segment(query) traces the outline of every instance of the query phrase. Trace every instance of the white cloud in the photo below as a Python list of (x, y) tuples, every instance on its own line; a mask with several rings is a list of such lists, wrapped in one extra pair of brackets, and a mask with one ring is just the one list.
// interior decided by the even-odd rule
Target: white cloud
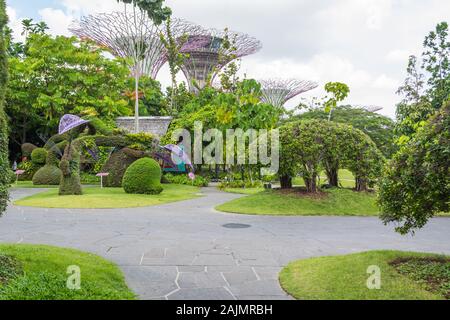
[(22, 31), (22, 23), (21, 25), (22, 18), (18, 17), (17, 11), (13, 8), (8, 6), (6, 9), (7, 14), (9, 19), (9, 26), (13, 31), (13, 36), (16, 41), (21, 41), (23, 40), (23, 36), (21, 35)]
[(399, 81), (398, 81), (395, 79), (391, 78), (384, 74), (381, 75), (375, 79), (372, 86), (375, 88), (382, 89), (388, 89), (393, 90), (395, 91), (399, 86)]
[(46, 22), (49, 27), (49, 33), (56, 35), (60, 35), (71, 36), (71, 34), (68, 29), (68, 28), (74, 19), (72, 16), (68, 15), (64, 12), (62, 10), (49, 8), (44, 8), (46, 9), (39, 10), (39, 15), (41, 16), (42, 20)]
[(407, 61), (409, 56), (412, 54), (414, 54), (407, 50), (396, 49), (391, 51), (386, 55), (386, 60), (392, 62), (398, 62), (405, 63), (405, 61)]

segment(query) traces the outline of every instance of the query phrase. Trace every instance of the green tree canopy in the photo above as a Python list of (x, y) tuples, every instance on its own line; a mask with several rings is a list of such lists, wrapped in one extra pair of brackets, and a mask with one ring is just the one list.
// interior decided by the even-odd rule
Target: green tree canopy
[(382, 210), (382, 220), (386, 223), (398, 223), (397, 231), (403, 234), (413, 231), (424, 226), (430, 218), (440, 212), (447, 212), (449, 208), (450, 182), (449, 160), (450, 154), (450, 101), (445, 104), (443, 108), (420, 128), (415, 136), (402, 146), (400, 150), (388, 164), (381, 180), (378, 201)]
[[(348, 125), (321, 120), (305, 120), (288, 123), (280, 128), (280, 134), (281, 156), (279, 173), (283, 188), (290, 188), (292, 178), (301, 175), (305, 181), (308, 192), (314, 192), (318, 191), (317, 180), (321, 171), (326, 170), (330, 184), (337, 186), (337, 173), (340, 168), (346, 168), (353, 172), (356, 178), (357, 191), (366, 191), (371, 183), (376, 180), (380, 173), (384, 161), (384, 157), (370, 138), (360, 130)], [(336, 183), (331, 183), (334, 178)]]
[(155, 24), (160, 25), (164, 21), (169, 18), (172, 13), (171, 8), (163, 6), (165, 0), (117, 0), (118, 2), (122, 2), (126, 4), (131, 4), (138, 7), (142, 10), (146, 12), (151, 20), (155, 22)]
[(75, 38), (69, 38), (61, 36), (55, 37), (48, 35), (30, 34), (27, 39), (25, 52), (23, 56), (9, 58), (10, 81), (7, 92), (6, 105), (6, 111), (10, 120), (12, 142), (18, 146), (26, 142), (43, 143), (35, 133), (44, 130), (40, 134), (47, 137), (56, 130), (60, 117), (65, 114), (92, 115), (100, 116), (107, 121), (121, 115), (128, 115), (130, 111), (128, 98), (123, 94), (126, 90), (129, 71), (121, 60), (112, 60), (103, 56), (101, 51), (84, 42), (80, 42)]
[[(379, 150), (383, 153), (385, 157), (391, 157), (396, 150), (394, 129), (395, 125), (394, 121), (388, 117), (371, 112), (361, 108), (357, 108), (347, 105), (345, 106), (338, 106), (333, 112), (331, 119), (332, 122), (341, 123), (351, 125), (355, 128), (359, 129), (369, 136), (377, 146)], [(328, 115), (322, 108), (313, 108), (313, 109), (298, 115), (292, 117), (287, 121), (307, 120), (311, 120), (315, 119), (320, 120), (324, 120), (328, 119)]]

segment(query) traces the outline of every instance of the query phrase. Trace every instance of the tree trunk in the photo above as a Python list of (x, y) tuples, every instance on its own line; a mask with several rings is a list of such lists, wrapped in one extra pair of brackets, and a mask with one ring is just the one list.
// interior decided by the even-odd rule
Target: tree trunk
[(317, 186), (317, 176), (314, 175), (313, 178), (304, 178), (305, 183), (307, 190), (308, 193), (315, 193), (318, 191)]
[(367, 179), (363, 178), (356, 177), (356, 191), (360, 192), (367, 191), (368, 191), (368, 183)]
[(336, 168), (329, 168), (331, 169), (327, 169), (326, 171), (328, 182), (331, 187), (337, 187), (339, 186), (339, 182), (338, 171)]
[(289, 176), (281, 176), (280, 179), (281, 189), (291, 189), (293, 185), (292, 184), (292, 178)]

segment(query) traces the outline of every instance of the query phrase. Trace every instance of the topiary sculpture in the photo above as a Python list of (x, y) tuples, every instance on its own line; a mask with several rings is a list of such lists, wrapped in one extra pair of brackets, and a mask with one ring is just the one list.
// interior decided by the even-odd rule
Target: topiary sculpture
[(143, 158), (133, 163), (127, 170), (124, 176), (123, 181), (123, 187), (126, 193), (137, 194), (160, 194), (163, 190), (161, 183), (161, 176), (162, 174), (160, 166), (156, 161), (150, 158)]
[(56, 152), (55, 153), (54, 148), (53, 148), (47, 152), (46, 164), (34, 174), (33, 179), (33, 185), (59, 185), (60, 183), (62, 173), (59, 167), (58, 168), (59, 162)]
[(106, 172), (110, 174), (104, 181), (104, 187), (114, 187), (118, 188), (122, 187), (122, 181), (126, 171), (131, 164), (137, 160), (142, 158), (146, 156), (145, 152), (132, 149), (128, 148), (124, 148), (120, 150), (113, 153), (102, 168), (101, 172)]

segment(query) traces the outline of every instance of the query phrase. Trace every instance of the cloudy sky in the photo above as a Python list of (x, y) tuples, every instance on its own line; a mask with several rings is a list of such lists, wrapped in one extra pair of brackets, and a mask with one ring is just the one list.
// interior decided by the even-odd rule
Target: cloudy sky
[[(385, 107), (381, 113), (394, 117), (395, 105), (400, 98), (394, 93), (404, 78), (408, 55), (421, 55), (424, 36), (441, 21), (450, 21), (450, 1), (446, 0), (264, 0), (165, 0), (173, 10), (174, 15), (203, 25), (222, 29), (226, 27), (238, 31), (245, 32), (260, 39), (264, 46), (260, 52), (243, 60), (241, 72), (249, 77), (258, 79), (270, 77), (297, 78), (318, 81), (321, 86), (330, 81), (346, 82), (352, 90), (347, 102), (359, 105), (375, 105)], [(20, 20), (28, 17), (47, 22), (52, 33), (69, 35), (67, 28), (71, 21), (89, 13), (113, 11), (124, 8), (113, 0), (7, 0), (11, 26), (16, 32), (16, 37), (20, 38)], [(158, 77), (163, 84), (169, 84), (168, 69), (164, 68)], [(322, 89), (317, 89), (303, 97), (322, 96)], [(287, 106), (294, 106), (300, 102), (298, 98), (289, 102)]]

